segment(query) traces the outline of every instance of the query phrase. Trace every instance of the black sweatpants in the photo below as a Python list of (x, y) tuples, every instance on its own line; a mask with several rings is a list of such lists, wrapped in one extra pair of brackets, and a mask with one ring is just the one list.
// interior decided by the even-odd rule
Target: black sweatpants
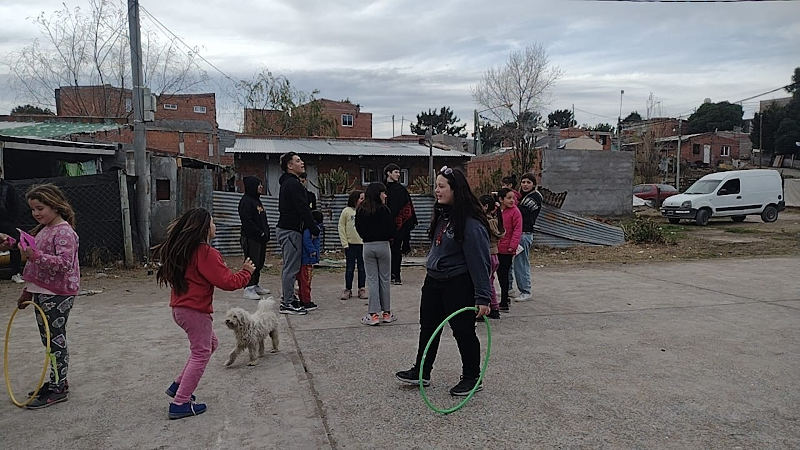
[[(429, 276), (425, 278), (422, 290), (420, 310), (420, 334), (415, 367), (419, 367), (426, 346), (436, 328), (445, 318), (453, 312), (464, 307), (475, 306), (473, 282), (468, 274), (464, 274), (445, 280), (437, 280)], [(480, 372), (480, 343), (475, 332), (475, 311), (468, 311), (460, 314), (451, 319), (449, 323), (455, 337), (462, 361), (462, 377), (470, 379), (478, 379)], [(438, 350), (441, 333), (433, 341), (428, 351), (423, 369), (423, 377), (429, 378)]]
[(240, 240), (244, 256), (250, 258), (255, 267), (254, 271), (247, 286), (255, 286), (259, 284), (261, 270), (265, 264), (266, 248), (266, 243), (263, 243), (258, 240), (242, 236)]
[(391, 260), (391, 281), (401, 281), (401, 277), (402, 249), (402, 239), (396, 238), (390, 242)]
[[(68, 296), (41, 294), (33, 294), (33, 300), (35, 304), (42, 308), (47, 319), (50, 331), (51, 341), (50, 347), (51, 361), (50, 383), (54, 385), (63, 386), (63, 382), (67, 379), (69, 360), (66, 332), (66, 325), (75, 296)], [(43, 345), (47, 345), (47, 337), (44, 325), (38, 311), (34, 311)]]
[(514, 255), (508, 254), (498, 254), (499, 264), (497, 274), (501, 289), (501, 293), (500, 306), (508, 306), (510, 298), (509, 294), (511, 282), (510, 276)]

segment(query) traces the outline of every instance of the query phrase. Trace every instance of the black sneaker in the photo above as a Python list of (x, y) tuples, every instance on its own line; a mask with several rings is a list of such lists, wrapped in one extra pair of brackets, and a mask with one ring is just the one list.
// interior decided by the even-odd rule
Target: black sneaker
[(66, 388), (60, 388), (62, 389), (54, 388), (52, 384), (48, 391), (40, 394), (25, 407), (28, 409), (38, 409), (47, 407), (60, 402), (68, 400), (68, 392)]
[[(477, 379), (467, 379), (462, 376), (458, 384), (449, 390), (450, 394), (454, 396), (468, 396), (475, 386)], [(475, 392), (480, 392), (483, 388), (482, 383), (475, 388)]]
[[(407, 384), (418, 385), (419, 383), (419, 371), (416, 367), (412, 367), (410, 370), (400, 371), (395, 374), (396, 378), (400, 381)], [(426, 387), (430, 385), (430, 376), (426, 377), (423, 374), (423, 379), (422, 384)]]
[(287, 305), (282, 303), (280, 306), (279, 311), (281, 314), (302, 315), (307, 314), (307, 310), (301, 305), (299, 301), (294, 301)]
[(317, 303), (316, 305), (313, 301), (311, 302), (302, 304), (303, 307), (308, 311), (316, 310), (318, 307)]
[(491, 310), (487, 317), (491, 319), (500, 319), (500, 315), (499, 310)]
[[(37, 394), (39, 396), (43, 395), (49, 392), (54, 385), (48, 381), (46, 383), (45, 381)], [(63, 387), (63, 391), (69, 392), (69, 384), (67, 380), (64, 380)], [(34, 392), (32, 391), (27, 393), (27, 397), (29, 398), (33, 396)]]
[(402, 281), (399, 279), (392, 279), (391, 282), (392, 285), (402, 285)]
[(509, 305), (505, 304), (500, 304), (499, 309), (499, 311), (504, 312), (509, 312), (510, 310)]

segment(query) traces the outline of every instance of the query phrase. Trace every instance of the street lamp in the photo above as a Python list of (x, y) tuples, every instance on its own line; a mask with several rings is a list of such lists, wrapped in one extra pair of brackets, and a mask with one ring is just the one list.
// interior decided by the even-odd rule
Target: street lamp
[(512, 108), (513, 104), (511, 103), (504, 104), (499, 105), (482, 110), (474, 110), (474, 128), (473, 135), (474, 145), (473, 145), (476, 155), (482, 155), (482, 143), (480, 135), (479, 116), (480, 113), (493, 110), (502, 107)]

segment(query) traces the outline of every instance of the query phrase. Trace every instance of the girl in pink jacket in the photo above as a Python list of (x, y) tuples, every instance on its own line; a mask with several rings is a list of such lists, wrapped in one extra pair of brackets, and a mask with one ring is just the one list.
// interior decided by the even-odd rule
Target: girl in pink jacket
[(505, 235), (498, 241), (498, 250), (499, 266), (497, 271), (501, 289), (501, 298), (499, 307), (501, 312), (509, 312), (509, 291), (510, 287), (509, 276), (510, 269), (520, 241), (522, 233), (522, 217), (520, 212), (516, 205), (516, 198), (513, 190), (504, 188), (497, 192), (500, 201), (502, 213), (502, 219), (505, 230)]

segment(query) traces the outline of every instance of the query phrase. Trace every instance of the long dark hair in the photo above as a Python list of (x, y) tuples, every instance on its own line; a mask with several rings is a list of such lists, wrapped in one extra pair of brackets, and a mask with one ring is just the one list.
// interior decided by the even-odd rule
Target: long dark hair
[(197, 247), (207, 241), (211, 222), (211, 214), (205, 208), (195, 208), (187, 211), (169, 225), (166, 241), (154, 248), (154, 259), (161, 263), (156, 275), (159, 285), (168, 285), (179, 294), (185, 293), (188, 289), (185, 274), (188, 265)]
[(504, 232), (503, 220), (502, 215), (498, 210), (499, 208), (496, 204), (498, 200), (494, 195), (482, 195), (479, 200), (481, 204), (487, 206), (486, 214), (496, 218), (498, 222), (498, 231)]
[[(76, 225), (75, 213), (66, 196), (60, 188), (52, 184), (33, 185), (26, 193), (26, 201), (36, 200), (49, 207), (55, 211), (74, 229)], [(30, 234), (35, 236), (45, 225), (38, 224), (32, 229)]]
[(513, 192), (513, 190), (508, 188), (503, 188), (498, 191), (498, 199), (502, 206), (503, 202), (503, 201), (508, 194), (509, 192)]
[(357, 204), (361, 194), (364, 192), (359, 190), (355, 190), (350, 193), (348, 197), (347, 206), (350, 207), (355, 208)]
[[(478, 200), (472, 192), (468, 182), (463, 173), (458, 169), (446, 168), (437, 174), (444, 177), (453, 191), (453, 201), (449, 209), (449, 214), (454, 232), (454, 237), (457, 242), (463, 242), (466, 223), (467, 219), (471, 217), (481, 222), (484, 227), (488, 230), (488, 221)], [(428, 231), (429, 239), (433, 239), (437, 223), (444, 211), (437, 202), (432, 218), (431, 225)]]
[(358, 209), (365, 214), (370, 215), (374, 214), (380, 208), (385, 206), (380, 196), (381, 192), (386, 192), (386, 187), (383, 183), (375, 182), (370, 184), (369, 184), (365, 192), (365, 198)]

